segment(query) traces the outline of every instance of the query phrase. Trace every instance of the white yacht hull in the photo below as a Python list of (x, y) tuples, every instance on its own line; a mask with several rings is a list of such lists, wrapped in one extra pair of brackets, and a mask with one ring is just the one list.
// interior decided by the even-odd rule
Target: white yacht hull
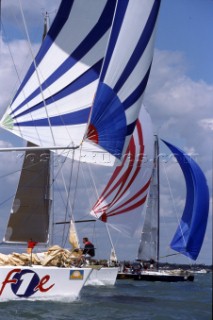
[(32, 266), (0, 266), (0, 301), (9, 299), (9, 300), (30, 298), (34, 299), (38, 298), (53, 299), (57, 297), (63, 296), (77, 298), (92, 270), (91, 268), (63, 268), (50, 266), (46, 267), (44, 266), (34, 265)]
[(115, 284), (117, 277), (118, 272), (118, 268), (116, 267), (102, 267), (99, 269), (93, 269), (93, 270), (85, 284), (86, 286), (89, 285), (107, 285), (112, 286)]

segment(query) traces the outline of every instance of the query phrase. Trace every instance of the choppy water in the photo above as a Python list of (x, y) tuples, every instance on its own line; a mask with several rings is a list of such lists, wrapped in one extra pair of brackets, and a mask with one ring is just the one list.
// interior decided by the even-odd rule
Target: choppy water
[(56, 320), (54, 319), (62, 320), (67, 319), (72, 320), (100, 320), (110, 319), (121, 320), (153, 320), (179, 319), (186, 320), (198, 319), (201, 320), (208, 320), (212, 319), (212, 273), (195, 275), (195, 282), (170, 283), (137, 281), (129, 280), (118, 280), (114, 287), (84, 287), (80, 297), (77, 301), (67, 301), (59, 297), (58, 301), (9, 301), (0, 303), (0, 320), (12, 319), (19, 320), (23, 319), (40, 320)]

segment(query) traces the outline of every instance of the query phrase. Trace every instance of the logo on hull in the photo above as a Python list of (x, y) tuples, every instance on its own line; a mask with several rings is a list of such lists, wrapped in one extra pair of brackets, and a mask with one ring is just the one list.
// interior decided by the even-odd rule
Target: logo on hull
[(46, 283), (49, 281), (50, 277), (49, 275), (46, 275), (41, 278), (39, 277), (37, 273), (30, 269), (21, 269), (17, 268), (17, 269), (10, 270), (5, 278), (5, 279), (0, 287), (0, 297), (2, 294), (6, 286), (9, 285), (11, 286), (11, 289), (16, 296), (21, 297), (25, 297), (23, 298), (29, 297), (36, 293), (38, 291), (42, 292), (46, 292), (50, 290), (55, 284), (48, 285), (50, 284)]

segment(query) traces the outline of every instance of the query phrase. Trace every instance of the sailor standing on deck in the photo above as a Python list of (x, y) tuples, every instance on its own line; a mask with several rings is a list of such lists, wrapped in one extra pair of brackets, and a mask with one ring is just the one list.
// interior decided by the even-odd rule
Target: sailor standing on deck
[(94, 245), (89, 241), (90, 240), (86, 237), (83, 238), (84, 247), (83, 252), (83, 256), (85, 259), (87, 263), (89, 263), (91, 259), (91, 258), (95, 256), (95, 250)]

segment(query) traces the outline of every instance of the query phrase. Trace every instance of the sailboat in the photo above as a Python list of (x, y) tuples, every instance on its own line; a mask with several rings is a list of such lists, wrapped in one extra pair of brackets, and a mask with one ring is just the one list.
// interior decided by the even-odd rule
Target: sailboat
[[(171, 249), (193, 260), (196, 260), (201, 249), (205, 234), (208, 219), (209, 205), (209, 192), (205, 177), (201, 169), (193, 159), (183, 151), (170, 143), (163, 141), (172, 152), (182, 170), (186, 183), (186, 202), (182, 217), (170, 245)], [(152, 177), (144, 222), (141, 234), (141, 238), (138, 251), (137, 262), (134, 263), (131, 272), (127, 274), (123, 272), (119, 273), (118, 279), (131, 278), (136, 280), (174, 282), (181, 281), (194, 281), (194, 276), (191, 272), (180, 270), (167, 270), (159, 269), (160, 229), (160, 190), (159, 167), (159, 153), (158, 138), (156, 135), (155, 144), (155, 158)]]
[[(112, 159), (120, 161), (125, 154), (136, 125), (152, 63), (156, 23), (160, 6), (160, 0), (136, 0), (132, 1), (122, 0), (74, 0), (68, 1), (62, 0), (55, 18), (40, 48), (19, 88), (7, 109), (1, 121), (1, 127), (33, 144), (22, 148), (2, 148), (1, 151), (24, 151), (31, 152), (33, 160), (29, 167), (31, 171), (33, 161), (44, 162), (50, 157), (45, 155), (47, 150), (62, 154), (74, 161), (93, 161), (96, 152), (98, 164), (104, 165), (103, 158), (106, 153), (111, 154)], [(78, 295), (92, 272), (92, 267), (77, 267), (70, 265), (68, 259), (62, 266), (48, 266), (44, 264), (36, 264), (32, 261), (26, 266), (19, 263), (13, 264), (0, 265), (0, 299), (51, 298), (60, 295)], [(44, 244), (49, 244), (48, 230), (49, 218), (48, 213), (51, 206), (51, 198), (44, 186), (41, 202), (45, 202), (46, 210), (38, 215), (39, 203), (33, 216), (33, 223), (29, 229), (28, 237), (34, 241)], [(22, 238), (21, 231), (17, 240), (15, 236), (15, 225), (22, 231), (25, 224), (20, 225), (15, 218), (19, 215), (22, 204), (15, 200), (5, 238), (6, 243), (26, 243), (30, 239)], [(65, 259), (66, 253), (70, 259), (70, 253), (64, 250), (61, 258)], [(39, 228), (41, 222), (40, 217), (42, 215), (43, 226)], [(40, 237), (35, 234), (39, 229)], [(53, 259), (50, 251), (49, 260)], [(48, 166), (44, 165), (42, 171)], [(13, 256), (13, 262), (17, 258)]]

